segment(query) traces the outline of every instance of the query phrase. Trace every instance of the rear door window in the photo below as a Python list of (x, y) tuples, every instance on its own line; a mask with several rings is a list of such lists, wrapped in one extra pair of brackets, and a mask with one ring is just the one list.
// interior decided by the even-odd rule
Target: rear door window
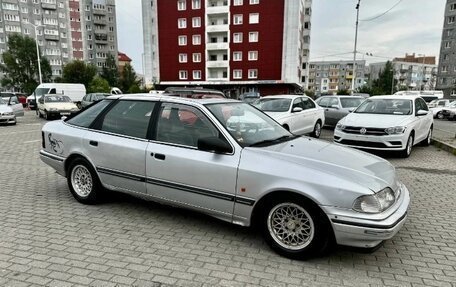
[(318, 104), (322, 107), (328, 107), (328, 106), (330, 99), (331, 98), (326, 97), (324, 98), (322, 98), (319, 102)]
[(87, 128), (91, 126), (94, 121), (102, 112), (112, 101), (111, 100), (107, 100), (99, 103), (85, 110), (73, 117), (67, 120), (66, 122), (73, 125)]

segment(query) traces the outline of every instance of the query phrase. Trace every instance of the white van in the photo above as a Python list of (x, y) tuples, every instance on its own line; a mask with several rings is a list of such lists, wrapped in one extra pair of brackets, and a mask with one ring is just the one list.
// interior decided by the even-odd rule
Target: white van
[(32, 109), (36, 109), (35, 96), (37, 101), (42, 95), (49, 94), (62, 94), (68, 96), (79, 108), (81, 103), (82, 99), (86, 94), (86, 90), (84, 84), (78, 84), (56, 83), (43, 83), (38, 86), (35, 90), (33, 94), (27, 97), (27, 102), (28, 106)]
[(418, 95), (425, 100), (426, 103), (428, 103), (434, 100), (442, 99), (444, 98), (444, 94), (443, 91), (431, 90), (427, 91), (400, 91), (395, 93), (395, 95)]

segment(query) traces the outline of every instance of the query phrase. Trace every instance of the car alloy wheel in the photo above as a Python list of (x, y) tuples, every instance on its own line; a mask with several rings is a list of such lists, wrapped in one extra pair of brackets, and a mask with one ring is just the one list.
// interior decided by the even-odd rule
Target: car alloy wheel
[(86, 204), (93, 204), (98, 202), (104, 191), (97, 174), (88, 161), (82, 158), (77, 158), (71, 162), (67, 171), (67, 180), (70, 191), (77, 201)]
[(429, 144), (430, 146), (432, 139), (432, 129), (430, 129), (428, 133), (428, 136), (426, 140), (428, 146)]
[(406, 158), (408, 158), (410, 155), (412, 151), (413, 143), (414, 139), (414, 135), (412, 134), (410, 134), (408, 138), (407, 143), (405, 149), (401, 151), (401, 157)]
[(72, 186), (74, 190), (77, 195), (84, 198), (89, 196), (93, 188), (93, 180), (90, 172), (85, 166), (81, 165), (77, 165), (72, 169), (71, 176), (71, 180)]
[(321, 125), (320, 121), (316, 121), (318, 122), (315, 124), (313, 134), (312, 134), (315, 138), (319, 138), (321, 135)]
[(437, 118), (439, 119), (443, 119), (444, 117), (442, 112), (438, 112), (437, 114)]
[(276, 205), (269, 213), (267, 223), (269, 232), (274, 241), (282, 247), (289, 250), (299, 250), (305, 248), (311, 243), (314, 237), (315, 228), (314, 227), (314, 223), (308, 212), (300, 206), (296, 204), (287, 202)]

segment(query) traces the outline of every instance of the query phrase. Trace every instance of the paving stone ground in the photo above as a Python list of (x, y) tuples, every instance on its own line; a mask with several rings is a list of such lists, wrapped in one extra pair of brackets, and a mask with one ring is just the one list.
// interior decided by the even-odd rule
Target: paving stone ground
[[(16, 126), (0, 127), (0, 286), (456, 286), (456, 157), (432, 147), (416, 147), (408, 160), (386, 155), (397, 168), (398, 173), (411, 192), (412, 202), (407, 222), (394, 239), (388, 241), (375, 252), (367, 253), (340, 247), (328, 256), (306, 261), (291, 260), (281, 257), (270, 250), (259, 234), (252, 230), (228, 224), (204, 215), (123, 196), (117, 195), (105, 203), (93, 206), (78, 204), (69, 193), (65, 179), (39, 161), (40, 131), (43, 121), (36, 118), (31, 111)], [(331, 131), (325, 129), (324, 136), (331, 139)]]

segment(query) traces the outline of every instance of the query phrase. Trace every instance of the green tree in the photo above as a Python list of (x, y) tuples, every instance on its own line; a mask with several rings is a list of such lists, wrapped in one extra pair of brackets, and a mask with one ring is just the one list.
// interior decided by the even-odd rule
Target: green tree
[(350, 94), (349, 90), (345, 89), (341, 89), (337, 91), (337, 95), (350, 95)]
[(87, 64), (83, 61), (75, 60), (65, 65), (63, 69), (62, 78), (63, 82), (68, 83), (77, 83), (84, 84), (87, 90), (91, 82), (97, 73), (97, 68), (91, 64)]
[(307, 90), (303, 93), (305, 93), (305, 95), (313, 99), (315, 99), (315, 92), (310, 90)]
[(130, 64), (126, 64), (123, 70), (120, 82), (120, 89), (125, 92), (129, 92), (131, 87), (135, 86), (135, 85), (139, 87), (140, 82), (137, 78), (136, 72), (135, 72), (133, 68)]
[(107, 80), (99, 76), (95, 76), (91, 82), (90, 82), (88, 90), (89, 93), (109, 93), (110, 91), (110, 86)]
[[(7, 47), (7, 51), (2, 54), (4, 64), (0, 64), (0, 69), (4, 74), (4, 75), (1, 81), (2, 86), (22, 91), (30, 95), (35, 89), (39, 83), (39, 74), (36, 48), (36, 44), (35, 40), (27, 36), (23, 36), (19, 34), (13, 34), (9, 36)], [(40, 59), (43, 82), (51, 82), (52, 72), (49, 62), (45, 57), (41, 57)]]
[(119, 74), (117, 65), (115, 57), (111, 54), (108, 54), (107, 59), (106, 57), (105, 65), (102, 70), (101, 75), (104, 79), (106, 79), (111, 87), (117, 87), (119, 83)]
[[(379, 78), (373, 81), (372, 88), (372, 94), (370, 95), (386, 95), (391, 94), (392, 87), (393, 83), (393, 77), (394, 69), (393, 65), (389, 60), (385, 65), (384, 69), (381, 70), (379, 74)], [(397, 80), (394, 80), (393, 94), (396, 90), (397, 92), (396, 88)]]

